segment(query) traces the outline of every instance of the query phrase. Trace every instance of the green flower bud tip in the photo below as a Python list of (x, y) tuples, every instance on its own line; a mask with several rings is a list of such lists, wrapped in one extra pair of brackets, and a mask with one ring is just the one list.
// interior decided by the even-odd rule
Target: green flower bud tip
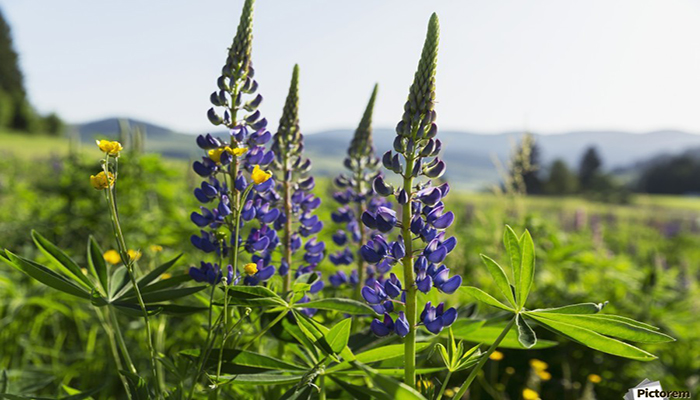
[(435, 89), (435, 79), (439, 39), (439, 21), (437, 15), (433, 13), (430, 20), (427, 33), (418, 67), (414, 77), (414, 81), (410, 88), (408, 100), (405, 109), (411, 116), (425, 115), (434, 109)]
[(235, 66), (240, 63), (241, 70), (246, 72), (250, 66), (250, 62), (252, 49), (252, 38), (253, 18), (254, 4), (255, 0), (246, 0), (242, 11), (237, 31), (230, 49), (229, 60)]
[(276, 146), (282, 152), (287, 151), (288, 148), (295, 147), (300, 143), (301, 137), (299, 126), (299, 118), (298, 114), (299, 106), (299, 66), (295, 64), (289, 90), (280, 120), (279, 127), (274, 139)]
[(372, 137), (372, 120), (373, 110), (378, 89), (378, 84), (375, 84), (373, 91), (362, 118), (356, 130), (349, 149), (348, 150), (348, 155), (352, 158), (358, 159), (363, 157), (371, 156), (374, 151)]

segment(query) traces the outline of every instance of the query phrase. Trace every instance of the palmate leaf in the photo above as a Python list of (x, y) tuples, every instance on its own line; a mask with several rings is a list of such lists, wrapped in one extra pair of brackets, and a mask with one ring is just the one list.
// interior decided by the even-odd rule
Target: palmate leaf
[[(305, 375), (300, 374), (288, 375), (283, 372), (295, 373), (299, 372), (295, 370), (293, 371), (279, 371), (272, 373), (246, 374), (228, 375), (220, 375), (218, 382), (223, 383), (230, 382), (236, 385), (249, 385), (253, 386), (274, 385), (286, 384), (299, 382)], [(209, 375), (209, 378), (216, 382), (216, 376)]]
[(238, 305), (254, 307), (275, 307), (277, 306), (288, 307), (287, 302), (274, 292), (267, 288), (262, 286), (228, 286), (229, 301), (229, 305)]
[(400, 400), (427, 400), (419, 392), (407, 385), (382, 374), (371, 368), (364, 365), (364, 364), (355, 362), (355, 366), (364, 372), (364, 374), (370, 377), (376, 386), (389, 395), (391, 399)]
[[(624, 320), (606, 317), (615, 317), (617, 316), (603, 315), (578, 315), (530, 312), (526, 315), (537, 315), (541, 318), (557, 321), (591, 330), (604, 335), (635, 342), (644, 343), (661, 343), (675, 341), (672, 337), (660, 332), (641, 326), (636, 321), (628, 319)], [(637, 324), (630, 323), (626, 321), (631, 321)]]
[[(265, 355), (257, 353), (232, 349), (224, 349), (222, 359), (226, 366), (240, 366), (266, 370), (287, 370), (306, 371), (305, 367), (294, 364)], [(219, 359), (220, 349), (214, 347), (206, 361), (206, 365), (211, 366), (215, 366)], [(188, 349), (179, 353), (194, 359), (198, 358), (200, 354), (200, 349)], [(235, 372), (227, 372), (230, 373), (237, 373)]]
[(528, 313), (527, 316), (535, 320), (543, 326), (553, 331), (568, 337), (590, 348), (606, 353), (632, 359), (643, 361), (650, 361), (658, 358), (652, 354), (624, 342), (608, 337), (589, 329), (568, 323), (555, 320), (545, 317), (537, 313)]
[(325, 338), (330, 347), (335, 354), (338, 354), (347, 347), (349, 339), (351, 326), (351, 318), (346, 318), (335, 325), (331, 328), (329, 332), (325, 334)]
[(533, 347), (537, 343), (537, 339), (535, 334), (531, 327), (527, 323), (521, 316), (520, 314), (516, 314), (516, 324), (518, 331), (518, 340), (524, 347), (529, 349)]
[[(465, 334), (453, 329), (454, 334), (456, 338), (472, 343), (480, 343), (485, 345), (489, 345), (494, 343), (503, 330), (506, 325), (487, 325), (471, 331)], [(514, 330), (510, 330), (499, 345), (498, 348), (517, 349), (524, 350), (528, 349), (522, 345), (518, 338), (518, 333)], [(555, 346), (559, 343), (552, 341), (539, 339), (536, 344), (529, 349), (541, 349)]]
[(346, 314), (357, 315), (376, 315), (375, 311), (370, 307), (364, 303), (352, 299), (336, 298), (327, 298), (325, 299), (314, 300), (306, 303), (298, 303), (294, 304), (294, 308), (312, 308), (325, 310), (338, 311)]
[(83, 273), (81, 268), (66, 254), (60, 249), (37, 232), (32, 229), (31, 235), (36, 245), (42, 253), (48, 257), (53, 263), (57, 267), (64, 273), (73, 279), (76, 283), (89, 289), (95, 289), (94, 285), (87, 276)]
[[(405, 347), (403, 344), (397, 344), (395, 345), (389, 345), (369, 350), (359, 354), (355, 355), (355, 359), (359, 362), (366, 364), (398, 358), (402, 357), (404, 355)], [(326, 369), (326, 372), (329, 373), (344, 370), (352, 367), (351, 362), (345, 361)], [(416, 344), (416, 354), (424, 350), (430, 346), (430, 343), (420, 342)]]
[[(205, 285), (200, 286), (161, 290), (146, 293), (142, 293), (142, 298), (145, 303), (152, 303), (172, 300), (188, 296), (201, 291), (209, 287), (210, 286)], [(136, 302), (138, 298), (134, 297), (124, 298), (120, 298), (120, 302)]]
[(85, 299), (92, 298), (89, 292), (71, 281), (46, 267), (33, 261), (20, 257), (6, 250), (5, 252), (8, 258), (4, 259), (12, 266), (44, 284), (48, 286), (68, 294)]
[(464, 294), (486, 304), (506, 311), (515, 312), (515, 310), (502, 303), (487, 293), (482, 290), (475, 287), (469, 286), (463, 286), (458, 290)]
[(144, 288), (149, 284), (166, 272), (183, 256), (180, 254), (167, 262), (154, 269), (145, 275), (137, 281), (137, 284), (140, 289)]
[[(336, 359), (335, 354), (331, 346), (327, 341), (326, 336), (330, 330), (311, 318), (299, 312), (292, 310), (293, 313), (298, 323), (299, 328), (310, 341), (322, 351)], [(344, 360), (350, 361), (355, 359), (355, 357), (351, 350), (346, 345), (343, 350), (338, 353)]]
[(510, 283), (504, 271), (500, 265), (486, 255), (481, 254), (482, 261), (489, 271), (495, 282), (497, 286), (501, 292), (513, 307), (516, 307), (516, 302), (512, 292)]
[(109, 282), (106, 263), (103, 256), (104, 252), (94, 238), (91, 235), (88, 240), (87, 249), (87, 257), (89, 270), (97, 280), (102, 288), (105, 295), (107, 295), (109, 291)]

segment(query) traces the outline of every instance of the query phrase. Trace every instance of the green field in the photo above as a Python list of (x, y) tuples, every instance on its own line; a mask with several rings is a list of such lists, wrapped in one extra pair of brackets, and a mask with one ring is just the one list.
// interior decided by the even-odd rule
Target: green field
[[(458, 217), (450, 232), (458, 237), (458, 246), (445, 262), (451, 270), (462, 275), (465, 283), (492, 292), (496, 289), (478, 257), (481, 252), (504, 262), (501, 240), (505, 224), (531, 231), (537, 247), (536, 289), (530, 296), (531, 307), (547, 307), (580, 302), (610, 302), (604, 311), (623, 315), (657, 326), (678, 340), (674, 343), (640, 344), (642, 348), (660, 357), (649, 363), (605, 355), (535, 327), (541, 340), (553, 340), (558, 346), (532, 350), (501, 348), (502, 359), (489, 363), (472, 394), (474, 399), (519, 398), (525, 388), (536, 388), (543, 399), (612, 399), (645, 378), (662, 381), (664, 388), (698, 391), (700, 327), (696, 317), (700, 309), (698, 282), (700, 259), (700, 201), (687, 197), (633, 196), (630, 204), (621, 205), (595, 202), (576, 197), (510, 197), (454, 191), (446, 204)], [(36, 283), (7, 265), (0, 266), (0, 369), (5, 371), (10, 392), (52, 397), (70, 393), (72, 388), (86, 390), (105, 385), (93, 398), (119, 398), (121, 387), (110, 358), (107, 342), (93, 306)], [(89, 186), (88, 176), (99, 171), (99, 151), (90, 147), (71, 152), (67, 139), (2, 133), (0, 143), (0, 246), (41, 262), (49, 261), (31, 244), (30, 229), (35, 229), (69, 253), (81, 266), (86, 262), (85, 244), (90, 234), (106, 249), (115, 248), (104, 197)], [(203, 258), (189, 243), (189, 236), (198, 231), (188, 218), (197, 205), (190, 192), (197, 183), (186, 162), (126, 152), (120, 160), (120, 211), (130, 246), (143, 252), (142, 266), (149, 269), (180, 252), (185, 254), (171, 272), (178, 275)], [(206, 324), (205, 313), (184, 317), (157, 317), (162, 336), (159, 346), (170, 356), (195, 347), (203, 339), (200, 324)], [(129, 327), (125, 339), (136, 352), (138, 369), (148, 370), (141, 320), (119, 315)], [(444, 299), (460, 307), (459, 316), (492, 321), (499, 313), (463, 295)], [(330, 220), (330, 214), (337, 206), (327, 194), (333, 191), (328, 180), (320, 179), (315, 192), (325, 200), (318, 214), (327, 223), (322, 235), (328, 244), (336, 227)], [(253, 389), (257, 398), (276, 398), (280, 393), (269, 387), (232, 386), (230, 393), (234, 397)], [(207, 296), (200, 293), (178, 303), (190, 305), (207, 305)], [(256, 350), (291, 362), (297, 356), (277, 354), (276, 346)], [(325, 279), (337, 269), (326, 260), (319, 267)], [(426, 352), (424, 362), (437, 366), (440, 357)], [(545, 372), (534, 367), (539, 359), (549, 364)], [(476, 343), (483, 339), (464, 334), (461, 338)], [(163, 252), (152, 252), (151, 245), (163, 246)], [(493, 398), (493, 391), (505, 394)], [(381, 366), (393, 366), (390, 360)]]

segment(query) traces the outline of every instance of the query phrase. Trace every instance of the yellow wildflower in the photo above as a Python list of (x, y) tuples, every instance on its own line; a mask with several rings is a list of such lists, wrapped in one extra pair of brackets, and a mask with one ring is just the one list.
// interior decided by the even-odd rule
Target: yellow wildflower
[(96, 140), (96, 143), (100, 150), (105, 153), (112, 156), (118, 157), (120, 152), (123, 148), (121, 144), (116, 141), (100, 140)]
[(536, 359), (531, 359), (530, 362), (530, 366), (537, 371), (544, 371), (548, 368), (548, 364), (546, 362)]
[(455, 395), (455, 391), (453, 389), (449, 388), (445, 390), (444, 395), (448, 397), (453, 397)]
[(163, 251), (163, 247), (159, 245), (154, 244), (149, 246), (150, 251), (156, 253), (161, 252)]
[(515, 373), (515, 369), (514, 368), (509, 366), (509, 367), (506, 368), (505, 371), (507, 374), (512, 375)]
[(107, 250), (103, 255), (103, 259), (104, 257), (105, 261), (111, 264), (115, 265), (121, 262), (121, 258), (119, 254), (116, 250)]
[(172, 276), (171, 274), (166, 272), (161, 275), (161, 279), (163, 279), (163, 280), (171, 278)]
[(491, 360), (498, 361), (502, 360), (504, 358), (504, 354), (498, 351), (494, 351), (489, 357)]
[(536, 400), (540, 399), (538, 392), (528, 388), (524, 388), (522, 395), (524, 400)]
[(417, 383), (417, 387), (422, 390), (428, 390), (433, 387), (433, 383), (432, 381), (423, 379), (424, 380), (419, 380)]
[(257, 264), (255, 263), (249, 263), (244, 266), (244, 270), (245, 274), (249, 275), (249, 276), (253, 275), (258, 272)]
[[(232, 150), (232, 154), (235, 156), (240, 156), (244, 154), (248, 151), (248, 148), (235, 148)], [(231, 152), (231, 149), (227, 150)]]
[(251, 176), (255, 184), (260, 184), (265, 182), (271, 178), (273, 176), (270, 172), (262, 170), (259, 165), (255, 165), (253, 170), (251, 174)]
[(90, 175), (90, 181), (91, 185), (97, 190), (102, 190), (106, 189), (110, 187), (114, 184), (114, 176), (111, 172), (106, 175), (103, 170), (96, 175)]
[(588, 375), (588, 380), (591, 382), (596, 384), (601, 382), (602, 380), (601, 376), (600, 376), (596, 374), (592, 374)]
[(138, 261), (141, 258), (142, 254), (140, 251), (136, 250), (129, 249), (127, 252), (128, 255), (130, 260), (134, 261)]
[(538, 370), (536, 372), (539, 378), (543, 381), (548, 381), (552, 378), (551, 373), (550, 373), (546, 371), (542, 371)]

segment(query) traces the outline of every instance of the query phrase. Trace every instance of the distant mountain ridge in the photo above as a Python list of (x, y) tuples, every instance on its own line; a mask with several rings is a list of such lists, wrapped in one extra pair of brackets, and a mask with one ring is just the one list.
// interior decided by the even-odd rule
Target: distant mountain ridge
[[(534, 134), (545, 165), (558, 158), (565, 160), (572, 168), (577, 168), (580, 157), (588, 146), (596, 146), (604, 161), (604, 168), (608, 170), (627, 169), (646, 160), (666, 154), (674, 154), (700, 147), (700, 135), (674, 130), (663, 130), (639, 134), (619, 131), (578, 131), (546, 135)], [(493, 161), (494, 156), (504, 162), (524, 132), (507, 132), (499, 134), (481, 134), (461, 131), (441, 130), (439, 136), (443, 143), (443, 159), (448, 163), (447, 178), (464, 188), (477, 189), (497, 182), (499, 177)], [(341, 162), (354, 131), (350, 129), (337, 129), (305, 135), (305, 151), (314, 161), (314, 172), (319, 175), (334, 175), (342, 169)], [(143, 126), (147, 134), (146, 151), (158, 152), (170, 157), (183, 158), (194, 158), (202, 154), (195, 144), (193, 135), (177, 133), (167, 128), (141, 121), (127, 119), (131, 126)], [(98, 136), (115, 136), (118, 132), (120, 119), (110, 118), (74, 126), (82, 141), (91, 141)], [(380, 128), (373, 131), (375, 146), (379, 155), (391, 148), (395, 134), (393, 129)]]

